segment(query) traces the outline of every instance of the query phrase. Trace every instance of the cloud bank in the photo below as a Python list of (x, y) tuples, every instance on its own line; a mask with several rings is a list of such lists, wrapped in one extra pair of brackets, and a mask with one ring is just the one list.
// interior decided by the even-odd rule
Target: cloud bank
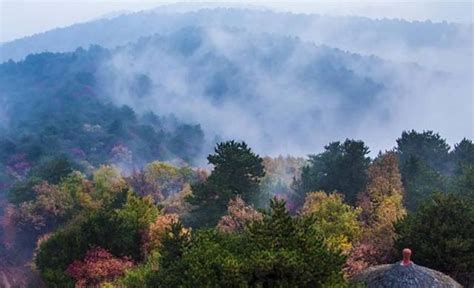
[[(206, 133), (209, 151), (215, 141), (229, 139), (245, 140), (262, 155), (290, 154), (303, 155), (320, 151), (327, 143), (348, 137), (366, 140), (373, 153), (392, 148), (401, 131), (409, 129), (431, 129), (439, 132), (453, 144), (464, 137), (473, 138), (472, 105), (472, 68), (467, 65), (465, 54), (455, 58), (445, 58), (430, 62), (426, 56), (421, 63), (388, 61), (381, 58), (348, 53), (325, 46), (319, 46), (297, 38), (230, 28), (188, 27), (166, 36), (156, 36), (142, 39), (135, 44), (116, 49), (111, 60), (103, 64), (102, 82), (105, 94), (120, 105), (126, 104), (141, 113), (151, 110), (163, 115), (172, 113), (181, 120), (200, 124)], [(467, 48), (447, 49), (423, 45), (417, 52), (429, 50), (439, 57)], [(388, 53), (407, 53), (405, 47), (394, 47)], [(416, 55), (406, 55), (407, 59)]]

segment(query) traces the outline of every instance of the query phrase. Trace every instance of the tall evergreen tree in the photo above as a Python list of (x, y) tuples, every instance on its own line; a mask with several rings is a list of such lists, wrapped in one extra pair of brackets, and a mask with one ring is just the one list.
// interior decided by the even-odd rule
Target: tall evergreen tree
[(269, 210), (265, 212), (261, 221), (256, 221), (250, 225), (247, 234), (249, 241), (253, 247), (246, 267), (251, 270), (249, 284), (253, 287), (334, 287), (341, 287), (341, 270), (346, 258), (339, 252), (329, 248), (324, 242), (322, 233), (314, 226), (311, 218), (293, 218), (286, 209), (284, 200), (272, 199)]
[(239, 195), (245, 202), (251, 202), (257, 194), (259, 186), (260, 180), (265, 174), (263, 163), (263, 159), (258, 155), (252, 152), (245, 142), (228, 141), (228, 142), (219, 143), (215, 149), (215, 154), (209, 155), (208, 160), (210, 164), (214, 165), (214, 169), (208, 179), (203, 183), (196, 184), (192, 186), (192, 195), (187, 199), (190, 204), (197, 205), (191, 216), (189, 221), (192, 226), (201, 226), (210, 227), (216, 225), (221, 216), (225, 214), (229, 200)]
[(427, 166), (422, 160), (416, 158), (412, 158), (408, 161), (401, 165), (402, 179), (405, 192), (405, 205), (409, 211), (415, 211), (420, 203), (431, 195), (436, 192), (441, 192), (445, 191), (446, 179), (441, 174)]
[(402, 174), (403, 177), (405, 174), (404, 168), (406, 164), (414, 159), (421, 161), (430, 168), (440, 173), (446, 173), (448, 168), (449, 152), (450, 148), (445, 139), (441, 138), (439, 134), (432, 131), (425, 131), (421, 133), (412, 130), (403, 132), (401, 138), (396, 140), (397, 144), (396, 150), (399, 155)]
[(281, 249), (293, 247), (297, 243), (292, 243), (289, 241), (295, 240), (295, 237), (289, 237), (289, 235), (295, 235), (297, 230), (296, 221), (291, 216), (285, 206), (285, 201), (276, 199), (271, 199), (270, 208), (263, 216), (262, 221), (256, 221), (249, 228), (250, 236), (258, 246), (274, 249)]
[(298, 205), (302, 205), (304, 201), (306, 193), (313, 191), (327, 191), (329, 192), (336, 191), (344, 195), (344, 199), (350, 204), (355, 205), (357, 198), (357, 194), (365, 189), (367, 178), (367, 169), (371, 159), (367, 156), (369, 150), (362, 141), (351, 140), (347, 139), (344, 143), (334, 142), (326, 146), (324, 152), (316, 155), (310, 155), (309, 164), (303, 167), (301, 178), (294, 183), (295, 190), (295, 201)]
[(474, 143), (470, 140), (464, 138), (462, 141), (455, 145), (453, 150), (450, 154), (451, 161), (454, 174), (457, 175), (463, 174), (463, 170), (465, 166), (470, 166), (474, 167)]
[(453, 192), (457, 193), (460, 195), (465, 196), (469, 198), (474, 199), (474, 165), (467, 165), (462, 167), (462, 169), (459, 175), (454, 178), (453, 181), (454, 184), (452, 188)]
[(432, 131), (424, 131), (420, 133), (413, 130), (409, 131), (404, 131), (401, 136), (397, 141), (396, 151), (399, 157), (399, 164), (404, 188), (406, 195), (405, 200), (405, 204), (409, 211), (413, 211), (417, 208), (419, 203), (433, 193), (446, 190), (446, 176), (451, 173), (452, 166), (449, 162), (450, 157), (449, 152), (450, 148), (445, 139), (441, 138), (439, 134)]

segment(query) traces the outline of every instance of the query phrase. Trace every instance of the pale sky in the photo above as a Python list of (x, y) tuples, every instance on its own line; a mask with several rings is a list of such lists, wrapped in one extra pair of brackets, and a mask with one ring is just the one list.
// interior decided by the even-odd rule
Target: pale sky
[[(51, 0), (47, 1), (37, 0), (0, 0), (0, 42), (6, 42), (59, 27), (69, 26), (76, 23), (88, 21), (116, 11), (138, 11), (148, 9), (167, 4), (189, 2), (195, 3), (199, 1), (123, 0), (61, 0)], [(311, 1), (277, 1), (242, 1), (238, 3), (265, 6), (280, 11), (288, 11), (302, 13), (315, 13), (333, 15), (356, 15), (374, 18), (400, 18), (410, 20), (424, 20), (458, 22), (473, 22), (473, 1), (465, 1), (461, 2), (445, 0), (441, 1), (381, 1), (340, 1), (315, 0)], [(205, 1), (216, 3), (229, 3), (226, 1)]]

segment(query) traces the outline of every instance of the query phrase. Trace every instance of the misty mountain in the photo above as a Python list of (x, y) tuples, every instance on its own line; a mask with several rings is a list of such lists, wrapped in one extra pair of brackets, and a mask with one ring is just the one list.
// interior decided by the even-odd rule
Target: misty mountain
[[(312, 137), (304, 136), (306, 129), (328, 130), (334, 125), (344, 131), (352, 127), (355, 120), (365, 114), (380, 107), (383, 99), (380, 95), (385, 89), (382, 76), (369, 72), (383, 60), (363, 57), (327, 47), (319, 47), (293, 38), (264, 34), (253, 34), (239, 29), (214, 29), (198, 27), (187, 27), (169, 35), (143, 38), (133, 44), (109, 50), (96, 46), (86, 50), (80, 48), (71, 53), (45, 53), (27, 56), (24, 61), (14, 62), (10, 61), (0, 65), (0, 84), (3, 88), (0, 95), (4, 145), (14, 147), (12, 153), (34, 154), (32, 150), (42, 150), (46, 156), (56, 151), (80, 154), (93, 163), (107, 162), (115, 145), (123, 144), (139, 161), (174, 156), (190, 160), (198, 156), (200, 149), (200, 129), (182, 123), (201, 124), (211, 145), (218, 138), (238, 137), (260, 145), (268, 154), (278, 151), (276, 143), (287, 136), (287, 141), (301, 141), (306, 145), (312, 143)], [(172, 140), (183, 144), (179, 147), (167, 143)], [(298, 125), (305, 128), (294, 129)]]
[[(426, 48), (434, 48), (450, 51), (454, 48), (459, 48), (463, 54), (472, 46), (472, 25), (464, 25), (451, 23), (415, 22), (393, 19), (372, 20), (367, 18), (350, 16), (329, 16), (306, 14), (281, 13), (260, 9), (214, 8), (196, 10), (170, 7), (166, 6), (158, 9), (122, 15), (114, 18), (107, 18), (56, 29), (0, 45), (0, 61), (5, 61), (9, 59), (18, 60), (31, 53), (36, 53), (44, 51), (59, 52), (74, 51), (78, 46), (87, 47), (95, 43), (109, 49), (135, 41), (142, 37), (157, 34), (167, 35), (188, 26), (225, 27), (242, 28), (252, 32), (265, 32), (285, 36), (296, 36), (303, 40), (331, 46), (350, 51), (381, 56), (393, 59), (414, 61), (419, 57), (426, 57), (426, 61), (436, 59), (428, 54)], [(401, 49), (409, 53), (399, 53)]]
[[(257, 6), (182, 3), (136, 13), (110, 13), (89, 22), (56, 29), (0, 45), (0, 286), (65, 287), (99, 285), (145, 287), (287, 285), (299, 286), (350, 285), (346, 281), (367, 266), (395, 262), (393, 251), (414, 246), (416, 261), (450, 275), (469, 287), (474, 262), (464, 256), (474, 251), (472, 230), (458, 224), (472, 217), (474, 172), (473, 69), (473, 24), (441, 23), (273, 12)], [(432, 235), (451, 235), (442, 241)], [(435, 219), (437, 230), (425, 220)], [(457, 255), (442, 260), (439, 255)]]
[(343, 52), (329, 47), (319, 47), (293, 38), (264, 34), (253, 34), (244, 30), (194, 27), (188, 27), (166, 36), (156, 36), (140, 39), (137, 43), (113, 50), (111, 59), (104, 63), (101, 77), (102, 85), (114, 103), (130, 106), (142, 114), (149, 109), (162, 113), (171, 112), (184, 121), (201, 124), (211, 142), (217, 137), (243, 139), (257, 146), (262, 153), (277, 153), (282, 151), (277, 143), (283, 139), (296, 148), (314, 144), (314, 136), (308, 135), (311, 130), (324, 133), (336, 126), (342, 133), (357, 126), (357, 119), (382, 107), (385, 100), (383, 94), (391, 80), (384, 77), (382, 73), (376, 75), (371, 72), (382, 60)]
[(201, 153), (204, 136), (199, 125), (190, 125), (177, 120), (168, 112), (166, 118), (151, 112), (138, 115), (129, 107), (116, 105), (101, 98), (97, 77), (99, 64), (111, 56), (110, 52), (97, 46), (86, 51), (81, 49), (71, 53), (45, 53), (27, 56), (25, 60), (17, 63), (9, 62), (0, 65), (0, 96), (2, 120), (0, 134), (0, 191), (4, 184), (16, 178), (21, 179), (31, 169), (60, 155), (64, 155), (80, 165), (85, 172), (101, 164), (111, 163), (129, 169), (152, 159), (174, 160), (181, 159), (191, 162)]
[[(142, 38), (130, 44), (108, 49), (95, 47), (87, 50), (80, 48), (72, 53), (31, 55), (21, 62), (7, 62), (2, 65), (2, 90), (0, 115), (11, 131), (40, 131), (52, 122), (70, 121), (78, 130), (80, 125), (111, 125), (90, 116), (88, 104), (118, 110), (124, 105), (131, 108), (138, 125), (144, 115), (152, 113), (178, 122), (202, 126), (206, 143), (203, 156), (216, 140), (233, 138), (248, 141), (259, 153), (270, 155), (291, 153), (301, 155), (313, 152), (329, 142), (347, 137), (364, 138), (376, 151), (389, 147), (387, 143), (401, 131), (409, 128), (447, 130), (450, 124), (442, 120), (447, 106), (456, 107), (459, 113), (448, 117), (459, 120), (460, 134), (469, 129), (470, 124), (464, 120), (470, 115), (470, 108), (463, 104), (469, 95), (468, 73), (462, 77), (454, 73), (435, 70), (430, 67), (384, 60), (373, 56), (365, 56), (279, 34), (252, 32), (247, 29), (203, 26), (188, 26), (176, 31)], [(185, 135), (180, 142), (191, 147), (180, 158), (191, 159), (199, 154)], [(164, 157), (162, 153), (141, 152), (150, 150), (134, 148), (137, 158)], [(204, 10), (187, 15), (197, 17), (203, 13), (237, 13), (237, 10)], [(102, 21), (72, 26), (77, 28), (109, 21)], [(171, 145), (164, 151), (183, 151)], [(155, 131), (161, 131), (172, 125), (162, 124)], [(71, 120), (68, 115), (84, 117), (78, 120)], [(134, 14), (118, 17), (115, 22), (124, 17), (139, 17)], [(125, 133), (125, 143), (134, 138)], [(114, 35), (106, 33), (94, 33), (102, 37)], [(151, 138), (175, 139), (158, 135)], [(127, 30), (115, 29), (126, 36)], [(256, 11), (247, 13), (267, 13), (271, 15), (282, 15)], [(131, 19), (129, 32), (134, 25)], [(439, 111), (426, 114), (422, 111)], [(56, 43), (75, 42), (67, 40)], [(174, 23), (168, 23), (175, 30)]]
[[(309, 153), (331, 141), (338, 140), (347, 136), (366, 139), (377, 150), (391, 147), (384, 141), (397, 136), (390, 133), (411, 127), (432, 128), (449, 127), (449, 121), (440, 122), (441, 115), (450, 112), (445, 107), (456, 107), (458, 114), (449, 113), (450, 118), (463, 119), (458, 125), (467, 131), (470, 124), (464, 120), (470, 116), (470, 108), (462, 104), (469, 95), (467, 75), (461, 76), (452, 72), (433, 71), (431, 67), (388, 61), (372, 56), (368, 57), (306, 42), (298, 38), (266, 33), (253, 33), (243, 29), (211, 27), (186, 27), (174, 33), (142, 38), (136, 43), (112, 50), (112, 58), (102, 66), (101, 85), (114, 103), (130, 106), (140, 113), (150, 109), (160, 114), (171, 112), (183, 121), (201, 124), (209, 142), (214, 142), (216, 138), (235, 138), (249, 142), (259, 153), (270, 155), (291, 153), (302, 155)], [(137, 85), (140, 81), (146, 88), (137, 93)]]

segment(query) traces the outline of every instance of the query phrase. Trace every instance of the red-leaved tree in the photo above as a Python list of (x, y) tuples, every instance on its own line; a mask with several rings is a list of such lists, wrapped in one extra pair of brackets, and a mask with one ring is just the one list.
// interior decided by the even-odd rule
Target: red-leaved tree
[(94, 287), (99, 285), (104, 282), (112, 281), (123, 274), (126, 269), (133, 266), (133, 262), (126, 257), (120, 258), (115, 257), (106, 250), (98, 246), (87, 251), (85, 258), (81, 261), (75, 260), (67, 269), (67, 274), (76, 280), (76, 287)]
[(221, 232), (232, 233), (239, 232), (243, 231), (248, 223), (254, 221), (258, 221), (262, 219), (263, 215), (245, 202), (241, 197), (237, 196), (230, 200), (228, 204), (228, 214), (223, 216), (218, 223), (217, 227)]

